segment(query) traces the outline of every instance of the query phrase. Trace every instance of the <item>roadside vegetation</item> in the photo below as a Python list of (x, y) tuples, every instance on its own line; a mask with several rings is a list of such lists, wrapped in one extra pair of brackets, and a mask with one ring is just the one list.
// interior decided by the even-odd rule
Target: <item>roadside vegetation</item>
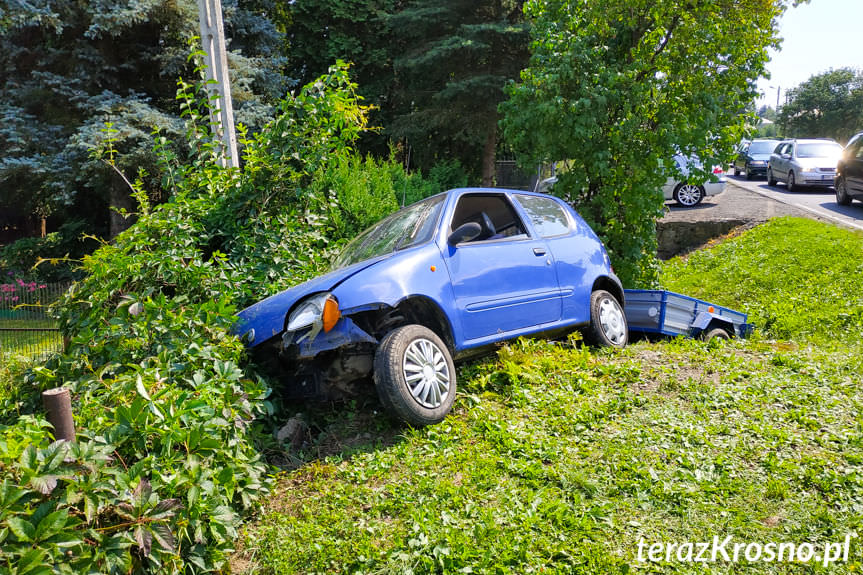
[[(220, 167), (216, 141), (207, 130), (206, 94), (198, 85), (182, 83), (177, 98), (187, 122), (186, 143), (195, 151), (189, 162), (176, 157), (165, 137), (156, 136), (156, 154), (171, 199), (153, 207), (141, 178), (133, 184), (138, 223), (81, 261), (82, 277), (57, 304), (62, 331), (69, 339), (64, 353), (27, 371), (3, 361), (0, 401), (0, 572), (33, 575), (48, 573), (203, 573), (223, 569), (243, 516), (271, 491), (270, 469), (262, 454), (272, 447), (273, 415), (278, 412), (278, 398), (270, 398), (269, 383), (247, 363), (243, 344), (229, 332), (239, 308), (322, 272), (333, 249), (398, 206), (395, 190), (423, 184), (407, 178), (397, 163), (356, 157), (351, 146), (366, 128), (366, 113), (343, 65), (281, 102), (274, 121), (255, 136), (243, 134), (244, 165), (240, 171)], [(78, 434), (76, 444), (54, 442), (41, 409), (40, 391), (63, 385), (71, 391)], [(110, 163), (114, 160), (110, 128), (106, 148), (93, 152)]]
[[(454, 413), (444, 423), (422, 430), (397, 429), (375, 412), (373, 403), (361, 407), (312, 410), (306, 414), (312, 430), (307, 443), (289, 457), (293, 470), (280, 476), (261, 516), (243, 532), (243, 550), (232, 558), (236, 571), (252, 573), (623, 573), (633, 570), (694, 573), (735, 571), (732, 564), (638, 563), (638, 542), (709, 542), (731, 536), (733, 542), (834, 542), (863, 529), (863, 432), (861, 426), (863, 355), (859, 286), (863, 235), (808, 220), (786, 218), (769, 222), (713, 247), (667, 263), (662, 270), (665, 285), (749, 312), (760, 328), (753, 340), (708, 343), (689, 340), (638, 342), (622, 352), (595, 352), (573, 342), (520, 341), (502, 348), (495, 356), (460, 369), (461, 392)], [(852, 543), (849, 562), (830, 565), (830, 572), (855, 572), (862, 567), (859, 541)], [(747, 572), (787, 572), (791, 564), (742, 562)]]

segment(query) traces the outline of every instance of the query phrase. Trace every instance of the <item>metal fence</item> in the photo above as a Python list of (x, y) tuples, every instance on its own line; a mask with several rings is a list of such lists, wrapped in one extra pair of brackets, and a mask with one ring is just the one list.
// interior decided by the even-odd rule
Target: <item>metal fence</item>
[(62, 349), (62, 338), (59, 332), (57, 321), (47, 308), (58, 299), (69, 287), (69, 283), (49, 283), (29, 282), (10, 278), (5, 280), (0, 279), (0, 362), (8, 355), (20, 355), (32, 357), (42, 357)]

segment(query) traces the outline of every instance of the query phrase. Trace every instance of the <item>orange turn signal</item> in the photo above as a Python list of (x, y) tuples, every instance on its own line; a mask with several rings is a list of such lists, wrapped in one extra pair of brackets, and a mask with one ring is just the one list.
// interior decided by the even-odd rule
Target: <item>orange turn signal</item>
[(324, 332), (329, 332), (337, 323), (341, 315), (337, 300), (331, 296), (326, 299), (323, 310), (322, 317), (322, 323)]

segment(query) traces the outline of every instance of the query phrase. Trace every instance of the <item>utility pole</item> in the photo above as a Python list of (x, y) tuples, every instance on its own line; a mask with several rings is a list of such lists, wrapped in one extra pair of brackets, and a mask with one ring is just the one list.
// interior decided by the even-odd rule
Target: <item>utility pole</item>
[[(223, 153), (222, 166), (237, 168), (239, 167), (230, 85), (227, 62), (227, 55), (221, 5), (221, 0), (198, 0), (201, 37), (206, 59), (207, 90), (210, 94), (211, 111), (211, 123), (215, 133), (222, 142)], [(216, 108), (212, 108), (215, 99)]]

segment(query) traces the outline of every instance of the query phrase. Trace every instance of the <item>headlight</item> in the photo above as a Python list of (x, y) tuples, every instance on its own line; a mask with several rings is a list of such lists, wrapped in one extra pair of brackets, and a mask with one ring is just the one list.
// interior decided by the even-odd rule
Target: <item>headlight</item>
[(322, 293), (310, 297), (300, 303), (290, 315), (288, 320), (287, 331), (292, 332), (312, 326), (315, 334), (322, 329), (327, 333), (335, 326), (340, 316), (340, 312), (337, 299), (332, 294)]

